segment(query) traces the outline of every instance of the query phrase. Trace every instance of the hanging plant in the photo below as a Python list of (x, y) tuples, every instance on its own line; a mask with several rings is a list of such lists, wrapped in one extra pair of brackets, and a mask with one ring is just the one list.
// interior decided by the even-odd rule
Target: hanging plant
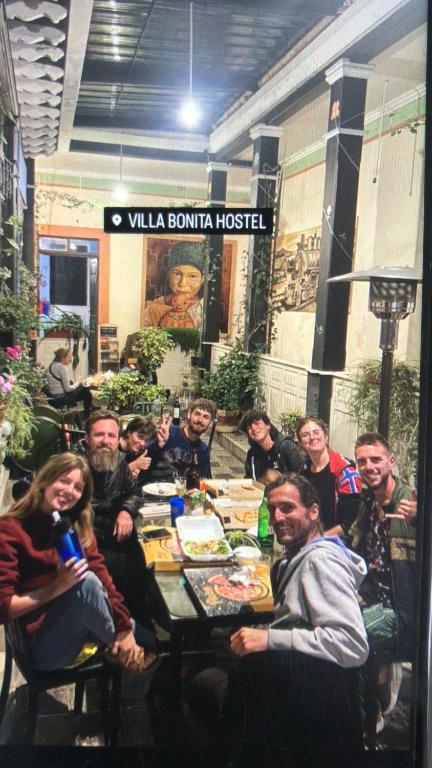
[(178, 328), (174, 327), (165, 329), (168, 335), (174, 342), (178, 346), (180, 346), (181, 351), (187, 354), (191, 352), (198, 352), (200, 344), (200, 330), (195, 328)]
[(72, 342), (72, 364), (74, 371), (79, 363), (79, 341), (84, 336), (83, 347), (84, 351), (87, 347), (87, 340), (89, 335), (81, 317), (75, 313), (68, 313), (53, 304), (53, 309), (60, 314), (53, 317), (44, 327), (45, 331), (56, 330), (63, 330)]

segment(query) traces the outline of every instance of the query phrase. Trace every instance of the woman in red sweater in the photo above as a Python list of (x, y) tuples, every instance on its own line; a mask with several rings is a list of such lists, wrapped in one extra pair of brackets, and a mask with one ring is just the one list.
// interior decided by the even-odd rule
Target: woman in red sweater
[[(20, 618), (30, 638), (34, 666), (38, 669), (58, 669), (73, 663), (85, 643), (91, 642), (106, 646), (114, 660), (131, 671), (140, 673), (148, 669), (155, 657), (136, 644), (129, 613), (107, 570), (102, 556), (98, 550), (92, 527), (92, 513), (90, 503), (92, 496), (92, 478), (86, 460), (77, 454), (65, 453), (51, 458), (39, 471), (26, 494), (12, 506), (0, 520), (0, 624)], [(72, 558), (63, 564), (52, 544), (53, 510), (63, 514), (67, 512), (79, 534), (85, 553), (85, 559)]]

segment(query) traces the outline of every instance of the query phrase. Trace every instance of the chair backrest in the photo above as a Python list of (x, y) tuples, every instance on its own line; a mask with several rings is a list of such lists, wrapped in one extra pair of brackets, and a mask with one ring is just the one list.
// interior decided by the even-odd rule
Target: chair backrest
[(33, 410), (34, 416), (39, 416), (51, 419), (59, 424), (63, 424), (63, 413), (54, 407), (48, 404), (42, 404), (34, 406)]
[(62, 452), (67, 449), (63, 425), (45, 416), (39, 416), (35, 419), (32, 429), (32, 437), (33, 443), (24, 457), (17, 460), (14, 456), (12, 459), (15, 465), (21, 470), (28, 472), (33, 472), (45, 463), (51, 456)]
[(31, 680), (35, 673), (32, 664), (31, 643), (19, 619), (12, 620), (5, 624), (5, 630), (6, 642), (8, 643), (17, 667), (27, 682)]

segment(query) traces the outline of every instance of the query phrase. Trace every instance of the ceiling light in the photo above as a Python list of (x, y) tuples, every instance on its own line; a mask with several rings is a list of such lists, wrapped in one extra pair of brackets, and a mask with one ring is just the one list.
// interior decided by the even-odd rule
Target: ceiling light
[(181, 104), (180, 113), (180, 119), (183, 124), (187, 127), (191, 128), (197, 125), (200, 120), (201, 116), (201, 112), (198, 106), (194, 100), (189, 98)]
[(112, 42), (114, 45), (118, 45), (119, 43), (119, 37), (117, 33), (112, 33)]
[(114, 58), (116, 61), (120, 61), (121, 59), (121, 58), (118, 52), (116, 54), (115, 52)]
[(201, 118), (201, 111), (198, 104), (194, 100), (192, 94), (193, 66), (193, 0), (190, 2), (189, 25), (189, 97), (181, 104), (179, 116), (182, 123), (187, 127), (191, 128), (197, 125), (197, 124)]

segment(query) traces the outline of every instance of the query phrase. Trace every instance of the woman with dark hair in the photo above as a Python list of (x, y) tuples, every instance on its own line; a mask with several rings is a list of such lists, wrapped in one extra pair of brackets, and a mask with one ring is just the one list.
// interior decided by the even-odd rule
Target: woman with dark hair
[(74, 383), (70, 381), (68, 369), (72, 358), (71, 351), (66, 348), (59, 348), (54, 354), (54, 360), (48, 367), (46, 371), (47, 379), (47, 383), (46, 388), (50, 404), (56, 407), (75, 405), (78, 401), (82, 401), (84, 406), (84, 417), (87, 418), (90, 414), (92, 407), (92, 395), (89, 387), (85, 387), (80, 380)]
[(289, 438), (282, 435), (271, 422), (265, 411), (256, 408), (245, 413), (240, 424), (240, 428), (247, 436), (250, 444), (245, 463), (245, 477), (252, 478), (263, 483), (272, 482), (281, 474), (288, 472), (298, 472), (302, 466), (302, 461), (300, 453), (297, 447)]
[(161, 452), (157, 443), (156, 434), (157, 429), (156, 425), (151, 418), (146, 418), (138, 416), (130, 420), (120, 435), (119, 448), (125, 455), (126, 461), (133, 476), (139, 487), (141, 487), (149, 480), (149, 470), (152, 460), (152, 456), (162, 453)]
[(359, 508), (362, 489), (361, 479), (354, 463), (338, 452), (329, 449), (328, 442), (328, 428), (322, 419), (314, 416), (307, 416), (299, 421), (296, 431), (300, 446), (305, 452), (307, 456), (303, 474), (315, 488), (318, 494), (320, 501), (321, 518), (326, 535), (345, 535), (356, 518)]
[[(132, 672), (143, 673), (156, 658), (136, 644), (129, 613), (107, 570), (102, 556), (98, 550), (92, 527), (92, 511), (90, 505), (93, 487), (90, 469), (84, 458), (69, 452), (53, 457), (39, 470), (27, 493), (12, 506), (0, 520), (0, 623), (20, 618), (30, 639), (34, 666), (40, 670), (58, 669), (73, 663), (87, 641), (109, 648), (110, 657)], [(63, 515), (67, 514), (79, 534), (86, 558), (77, 561), (75, 557), (62, 564), (53, 543), (53, 511)]]

